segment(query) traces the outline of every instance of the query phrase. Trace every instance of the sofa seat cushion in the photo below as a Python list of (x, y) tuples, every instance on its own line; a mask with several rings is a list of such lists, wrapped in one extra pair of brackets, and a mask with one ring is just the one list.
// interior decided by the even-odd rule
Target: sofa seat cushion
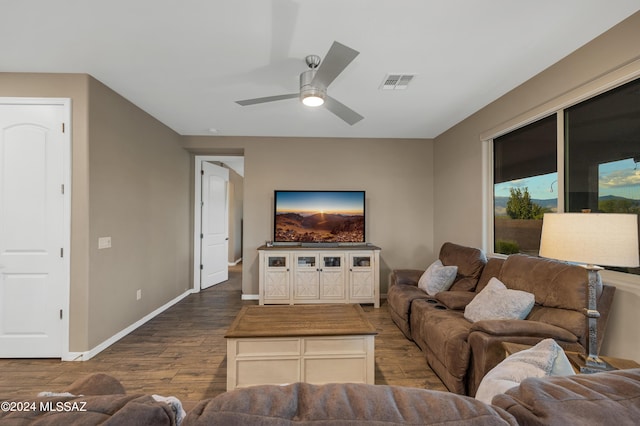
[(264, 385), (230, 391), (212, 399), (203, 401), (190, 411), (182, 426), (210, 425), (215, 424), (228, 426), (260, 424), (264, 426), (297, 425), (436, 425), (448, 424), (465, 425), (516, 425), (514, 419), (503, 411), (466, 397), (436, 391), (396, 386), (357, 384), (337, 384), (315, 385), (304, 383), (296, 383), (285, 386)]
[(514, 337), (547, 338), (551, 338), (565, 342), (575, 343), (579, 340), (575, 335), (563, 328), (555, 326), (542, 322), (527, 320), (487, 320), (473, 323), (470, 331), (479, 331), (493, 336), (502, 337), (507, 341)]
[(520, 424), (535, 425), (549, 424), (568, 425), (614, 425), (619, 426), (636, 425), (640, 416), (640, 368), (593, 374), (582, 374), (566, 377), (532, 378), (526, 379), (517, 387), (495, 396), (492, 402), (494, 406), (502, 408), (514, 415)]

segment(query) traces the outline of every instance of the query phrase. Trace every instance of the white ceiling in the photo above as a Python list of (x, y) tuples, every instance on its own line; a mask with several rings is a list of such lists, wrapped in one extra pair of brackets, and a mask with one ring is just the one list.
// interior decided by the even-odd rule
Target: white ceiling
[[(0, 72), (58, 72), (89, 73), (182, 135), (432, 138), (554, 63), (640, 9), (639, 0), (393, 0), (181, 0), (0, 0)], [(366, 118), (351, 127), (323, 108), (305, 108), (297, 99), (240, 107), (235, 100), (298, 92), (298, 74), (305, 70), (304, 56), (315, 53), (323, 57), (335, 39), (361, 53), (329, 87), (328, 93)], [(378, 88), (387, 73), (417, 73), (406, 91), (382, 91)]]

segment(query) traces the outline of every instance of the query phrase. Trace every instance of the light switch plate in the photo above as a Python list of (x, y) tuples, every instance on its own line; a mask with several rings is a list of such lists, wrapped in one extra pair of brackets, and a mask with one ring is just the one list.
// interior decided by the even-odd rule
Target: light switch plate
[(111, 248), (111, 237), (99, 237), (98, 240), (98, 249), (102, 249)]

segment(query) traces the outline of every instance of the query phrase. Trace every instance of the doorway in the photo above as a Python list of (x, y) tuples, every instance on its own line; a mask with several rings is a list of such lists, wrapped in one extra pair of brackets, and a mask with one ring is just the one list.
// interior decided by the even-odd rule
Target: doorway
[(242, 223), (242, 191), (244, 172), (244, 156), (195, 156), (194, 194), (194, 280), (193, 289), (197, 291), (227, 280), (229, 266), (237, 264), (241, 259)]

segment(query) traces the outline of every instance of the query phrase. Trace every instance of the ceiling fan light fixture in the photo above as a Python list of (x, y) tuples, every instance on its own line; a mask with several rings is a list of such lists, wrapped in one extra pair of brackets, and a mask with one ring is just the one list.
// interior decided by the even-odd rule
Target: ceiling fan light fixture
[(302, 103), (307, 106), (312, 107), (316, 107), (320, 106), (324, 104), (324, 98), (322, 97), (318, 94), (313, 94), (302, 98)]
[(317, 107), (322, 105), (327, 91), (312, 84), (314, 78), (316, 73), (316, 69), (311, 69), (304, 72), (300, 75), (300, 99), (304, 105), (312, 107)]

